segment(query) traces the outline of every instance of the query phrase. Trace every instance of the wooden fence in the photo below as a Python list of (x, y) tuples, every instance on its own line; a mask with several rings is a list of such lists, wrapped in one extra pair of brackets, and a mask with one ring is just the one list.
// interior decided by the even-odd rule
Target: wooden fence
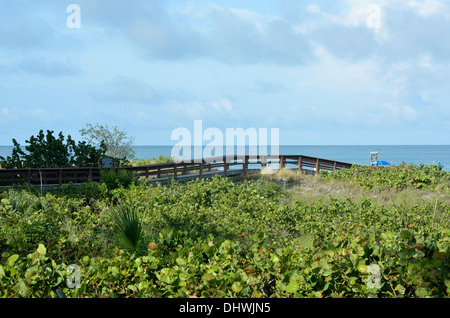
[[(306, 156), (297, 155), (261, 156), (257, 155), (253, 156), (249, 155), (243, 156), (229, 156), (213, 157), (191, 162), (169, 163), (162, 163), (140, 166), (128, 167), (122, 168), (130, 171), (134, 171), (142, 178), (154, 178), (175, 177), (182, 175), (194, 174), (201, 180), (204, 173), (216, 171), (226, 176), (230, 170), (234, 171), (239, 170), (244, 176), (248, 172), (251, 165), (256, 165), (262, 169), (268, 167), (270, 164), (279, 165), (279, 169), (294, 169), (307, 173), (313, 173), (318, 174), (320, 170), (334, 171), (351, 168), (353, 164)], [(17, 184), (46, 185), (60, 185), (72, 182), (75, 184), (85, 182), (89, 180), (95, 181), (99, 181), (101, 177), (100, 172), (102, 168), (95, 167), (89, 168), (80, 168), (73, 167), (69, 168), (38, 168), (16, 169), (0, 169), (0, 186)]]

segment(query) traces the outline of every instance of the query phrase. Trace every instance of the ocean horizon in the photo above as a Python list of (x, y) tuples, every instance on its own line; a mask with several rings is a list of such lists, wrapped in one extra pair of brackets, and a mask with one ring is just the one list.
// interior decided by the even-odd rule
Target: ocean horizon
[[(278, 154), (283, 155), (301, 155), (308, 156), (354, 164), (365, 165), (370, 165), (371, 161), (370, 152), (378, 152), (378, 160), (387, 162), (392, 165), (398, 165), (402, 163), (433, 165), (442, 165), (444, 170), (450, 171), (450, 145), (301, 145), (297, 146), (293, 145), (280, 145), (278, 148)], [(170, 145), (135, 145), (134, 148), (136, 159), (149, 159), (156, 158), (160, 156), (171, 156), (174, 146)], [(190, 158), (186, 155), (182, 156), (183, 160), (198, 158), (197, 153), (203, 154), (206, 146), (203, 146), (201, 151), (197, 148), (191, 147)], [(11, 155), (14, 146), (0, 146), (0, 156), (5, 157)], [(222, 153), (225, 154), (243, 154), (235, 148), (231, 152), (224, 147)], [(271, 147), (267, 146), (265, 153), (271, 154)], [(245, 152), (247, 155), (252, 147), (246, 146)], [(255, 152), (260, 153), (256, 149)], [(213, 151), (211, 155), (215, 155)]]

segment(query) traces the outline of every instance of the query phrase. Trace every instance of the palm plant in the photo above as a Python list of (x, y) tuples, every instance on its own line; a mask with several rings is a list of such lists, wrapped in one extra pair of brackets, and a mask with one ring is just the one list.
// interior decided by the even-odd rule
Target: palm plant
[(118, 243), (125, 249), (134, 254), (141, 255), (146, 252), (146, 246), (144, 242), (144, 233), (139, 215), (142, 211), (141, 206), (132, 201), (133, 202), (118, 203), (118, 205), (111, 209), (111, 216), (118, 231)]

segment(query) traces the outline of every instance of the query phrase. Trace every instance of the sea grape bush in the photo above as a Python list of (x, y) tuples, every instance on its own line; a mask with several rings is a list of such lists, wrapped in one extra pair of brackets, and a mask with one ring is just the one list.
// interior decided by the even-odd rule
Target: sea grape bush
[(106, 147), (104, 143), (100, 143), (98, 147), (93, 146), (84, 141), (76, 143), (69, 134), (66, 141), (61, 131), (56, 139), (52, 131), (48, 129), (45, 135), (43, 129), (35, 136), (31, 136), (26, 142), (25, 151), (15, 139), (12, 139), (14, 146), (11, 156), (4, 158), (0, 156), (0, 167), (8, 169), (23, 168), (44, 168), (71, 167), (75, 166), (80, 167), (99, 167), (101, 158), (106, 154)]
[(333, 173), (326, 171), (321, 171), (321, 176), (326, 179), (330, 179), (347, 180), (367, 190), (378, 189), (404, 189), (408, 188), (421, 189), (425, 188), (434, 189), (439, 185), (443, 185), (448, 189), (450, 185), (450, 173), (443, 170), (443, 166), (419, 164), (419, 166), (402, 163), (404, 164), (389, 166), (354, 166), (350, 169), (340, 170)]
[[(0, 194), (0, 292), (2, 297), (381, 297), (450, 297), (449, 267), (450, 245), (450, 208), (443, 202), (419, 206), (406, 203), (386, 207), (374, 204), (369, 198), (357, 203), (350, 198), (306, 203), (294, 198), (283, 188), (269, 181), (257, 180), (234, 183), (229, 179), (217, 176), (208, 180), (152, 186), (140, 183), (105, 191), (97, 190), (95, 196), (83, 197), (94, 184), (85, 185), (86, 189), (70, 186), (54, 191), (39, 193), (9, 189)], [(117, 225), (120, 210), (133, 212), (132, 222), (139, 231), (139, 251), (124, 247), (118, 237), (125, 235)], [(67, 267), (74, 263), (80, 268), (80, 288), (69, 288), (67, 282), (71, 274)], [(31, 223), (48, 226), (48, 235), (41, 235), (42, 229), (26, 226)], [(373, 284), (374, 268), (379, 269), (378, 284)]]

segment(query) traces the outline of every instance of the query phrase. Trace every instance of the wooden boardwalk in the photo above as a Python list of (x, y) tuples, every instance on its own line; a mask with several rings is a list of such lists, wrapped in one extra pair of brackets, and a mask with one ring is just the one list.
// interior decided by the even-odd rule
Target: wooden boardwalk
[[(208, 178), (218, 174), (226, 177), (238, 175), (245, 175), (251, 171), (260, 170), (267, 168), (277, 169), (292, 169), (306, 173), (318, 174), (321, 170), (334, 171), (351, 168), (353, 164), (307, 156), (298, 155), (260, 156), (245, 155), (240, 156), (226, 156), (206, 158), (191, 162), (169, 163), (163, 163), (122, 168), (127, 170), (136, 172), (141, 179), (147, 178), (150, 183), (166, 183), (175, 178), (180, 181)], [(15, 169), (0, 169), (0, 186), (8, 186), (17, 184), (44, 185), (54, 185), (58, 186), (69, 183), (79, 184), (89, 180), (100, 181), (100, 172), (102, 168), (96, 167), (80, 168), (75, 167), (71, 168), (37, 168)]]

